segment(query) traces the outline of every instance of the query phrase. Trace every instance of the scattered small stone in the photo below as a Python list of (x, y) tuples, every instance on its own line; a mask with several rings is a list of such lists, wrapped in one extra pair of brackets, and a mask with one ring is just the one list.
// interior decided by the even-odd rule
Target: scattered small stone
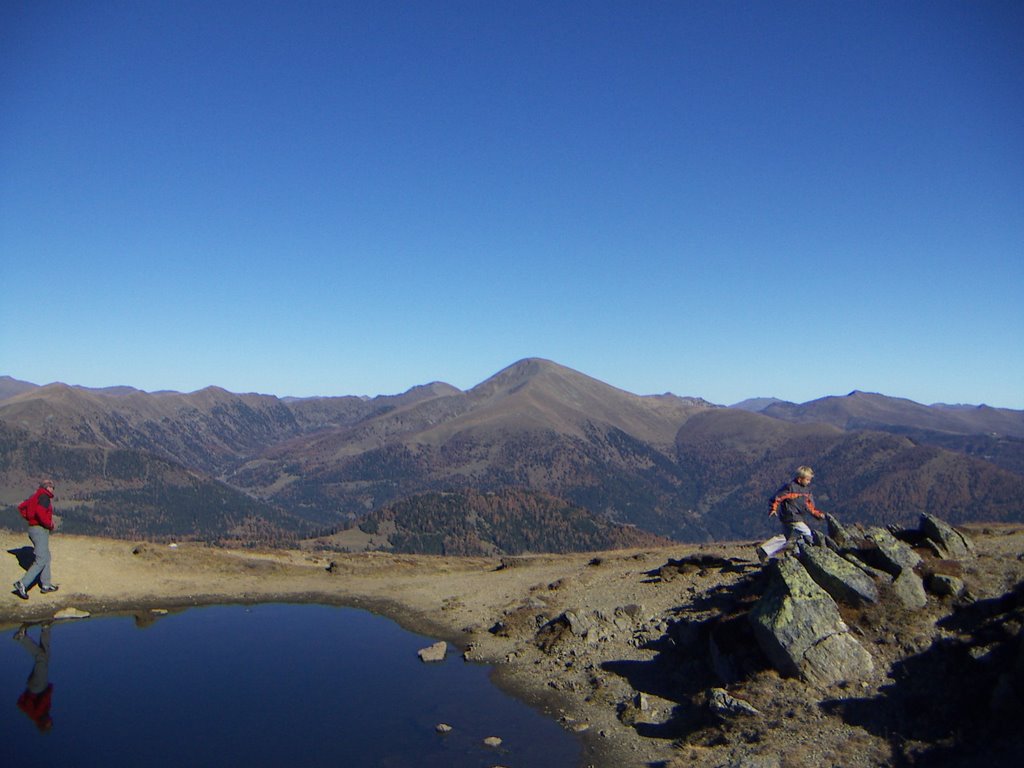
[(450, 732), (453, 730), (452, 726), (446, 723), (440, 723), (435, 726), (435, 731), (438, 733), (445, 734)]
[(499, 747), (502, 743), (502, 739), (498, 737), (494, 736), (489, 736), (484, 739), (483, 742), (486, 746), (493, 747)]
[(417, 653), (422, 662), (439, 662), (444, 660), (447, 652), (447, 643), (444, 641), (439, 641), (433, 645), (420, 649)]
[(723, 688), (713, 688), (708, 691), (708, 702), (710, 709), (720, 715), (732, 716), (739, 715), (761, 715), (760, 711), (748, 703), (734, 697)]
[(957, 597), (965, 593), (966, 587), (963, 581), (957, 577), (943, 574), (935, 574), (928, 580), (927, 587), (932, 593), (941, 596), (948, 596)]

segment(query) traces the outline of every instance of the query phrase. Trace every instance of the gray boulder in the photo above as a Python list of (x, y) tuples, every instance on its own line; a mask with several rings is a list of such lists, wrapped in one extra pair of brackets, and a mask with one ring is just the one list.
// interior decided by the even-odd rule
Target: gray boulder
[(853, 564), (828, 548), (822, 547), (803, 547), (800, 552), (799, 559), (813, 580), (830, 594), (834, 600), (855, 606), (866, 602), (878, 603), (878, 590), (871, 578)]
[(877, 548), (871, 551), (877, 561), (873, 564), (897, 578), (903, 570), (911, 570), (922, 562), (920, 556), (909, 546), (896, 538), (889, 532), (882, 528), (872, 527), (867, 530), (864, 537)]
[(975, 549), (973, 542), (966, 536), (938, 518), (927, 514), (921, 514), (919, 529), (938, 548), (940, 556), (950, 559), (966, 559), (974, 555)]
[(840, 616), (838, 607), (829, 594), (816, 584), (796, 558), (788, 558), (773, 563), (769, 588), (748, 615), (759, 645), (771, 662), (782, 674), (801, 677), (815, 684), (826, 685), (838, 682), (865, 679), (873, 671), (873, 663), (870, 655), (852, 635)]
[(894, 593), (904, 607), (913, 610), (923, 609), (927, 603), (927, 597), (922, 579), (913, 570), (907, 569), (899, 574), (893, 582), (892, 587)]
[(938, 596), (943, 597), (959, 597), (965, 593), (966, 589), (965, 583), (957, 577), (944, 574), (934, 574), (929, 578), (926, 586), (929, 591)]
[(573, 635), (580, 637), (586, 637), (593, 625), (593, 623), (583, 615), (573, 611), (565, 611), (564, 617)]

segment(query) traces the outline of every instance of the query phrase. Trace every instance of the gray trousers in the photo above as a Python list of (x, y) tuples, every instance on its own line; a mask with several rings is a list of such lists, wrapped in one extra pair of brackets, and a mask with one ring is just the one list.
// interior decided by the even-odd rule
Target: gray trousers
[(38, 576), (41, 586), (48, 587), (52, 585), (51, 568), (51, 556), (49, 546), (49, 530), (41, 526), (31, 525), (28, 534), (34, 548), (34, 561), (20, 581), (26, 589), (30, 587)]
[(27, 633), (18, 641), (32, 657), (34, 662), (32, 671), (27, 681), (27, 689), (34, 694), (41, 694), (48, 686), (48, 668), (50, 644), (50, 628), (47, 624), (41, 631), (40, 641), (37, 645)]
[(791, 523), (783, 523), (784, 533), (775, 536), (762, 543), (760, 547), (768, 558), (775, 556), (781, 550), (793, 542), (800, 540), (810, 541), (812, 536), (810, 528), (804, 523), (799, 521)]

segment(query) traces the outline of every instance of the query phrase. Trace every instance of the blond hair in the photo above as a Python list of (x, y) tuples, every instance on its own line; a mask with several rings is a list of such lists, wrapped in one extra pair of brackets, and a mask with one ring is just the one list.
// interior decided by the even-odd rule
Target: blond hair
[(813, 470), (808, 466), (799, 466), (796, 471), (796, 476), (799, 477), (813, 478), (814, 474)]

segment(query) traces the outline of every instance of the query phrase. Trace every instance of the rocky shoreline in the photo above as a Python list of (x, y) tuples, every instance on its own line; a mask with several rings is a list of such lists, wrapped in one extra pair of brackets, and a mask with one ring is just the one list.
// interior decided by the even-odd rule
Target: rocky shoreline
[[(766, 567), (757, 562), (751, 544), (720, 544), (582, 554), (487, 558), (452, 558), (379, 554), (342, 554), (316, 550), (236, 551), (183, 543), (177, 547), (70, 536), (53, 538), (54, 570), (62, 591), (0, 604), (0, 629), (51, 618), (58, 609), (74, 608), (95, 614), (130, 613), (147, 621), (159, 620), (159, 612), (203, 604), (261, 602), (316, 602), (364, 608), (393, 619), (407, 628), (451, 643), (466, 659), (495, 664), (495, 682), (581, 736), (586, 766), (814, 766), (965, 765), (976, 739), (1010, 759), (1021, 753), (1020, 739), (999, 726), (1018, 718), (1024, 693), (1021, 629), (1024, 619), (1024, 528), (975, 525), (964, 536), (937, 520), (910, 531), (843, 529), (835, 520), (817, 545)], [(26, 537), (0, 532), (13, 581)]]

